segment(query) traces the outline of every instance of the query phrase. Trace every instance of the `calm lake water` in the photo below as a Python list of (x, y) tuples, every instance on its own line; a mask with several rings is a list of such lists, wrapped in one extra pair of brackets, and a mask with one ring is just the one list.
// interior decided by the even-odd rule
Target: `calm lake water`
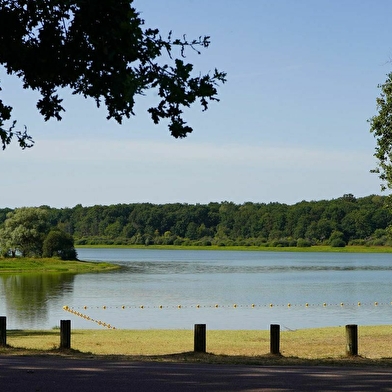
[(77, 249), (80, 260), (112, 262), (123, 266), (122, 270), (105, 273), (81, 274), (20, 274), (0, 276), (0, 315), (7, 315), (7, 327), (11, 329), (49, 329), (59, 324), (60, 319), (71, 319), (73, 328), (102, 328), (97, 322), (89, 321), (63, 310), (64, 304), (98, 321), (102, 321), (118, 328), (137, 329), (191, 329), (195, 323), (206, 323), (209, 329), (268, 329), (271, 323), (280, 324), (283, 329), (293, 329), (343, 325), (352, 323), (362, 325), (392, 324), (392, 254), (297, 253), (277, 252), (205, 251), (134, 249), (84, 249)]

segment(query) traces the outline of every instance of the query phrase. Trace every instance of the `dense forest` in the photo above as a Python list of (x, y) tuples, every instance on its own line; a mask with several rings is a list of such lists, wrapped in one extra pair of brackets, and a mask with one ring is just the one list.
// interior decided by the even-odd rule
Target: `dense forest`
[[(277, 203), (256, 203), (248, 202), (240, 205), (229, 202), (212, 202), (208, 204), (166, 204), (160, 205), (145, 203), (84, 207), (80, 205), (70, 208), (59, 209), (43, 206), (47, 211), (51, 227), (60, 229), (74, 237), (75, 245), (92, 244), (184, 245), (254, 246), (297, 246), (302, 247), (325, 244), (338, 247), (348, 245), (389, 245), (388, 227), (392, 222), (392, 214), (385, 206), (388, 197), (375, 195), (359, 198), (347, 193), (341, 198), (317, 201), (303, 201), (293, 205)], [(0, 227), (2, 226), (10, 209), (0, 209)]]

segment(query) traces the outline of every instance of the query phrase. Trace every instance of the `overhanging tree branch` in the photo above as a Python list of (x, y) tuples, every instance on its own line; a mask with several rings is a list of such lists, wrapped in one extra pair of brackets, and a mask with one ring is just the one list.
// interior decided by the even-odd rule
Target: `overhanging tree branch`
[[(107, 119), (115, 119), (118, 123), (134, 114), (135, 97), (151, 89), (157, 90), (160, 101), (148, 110), (154, 123), (158, 123), (164, 119), (169, 120), (169, 130), (174, 137), (184, 137), (193, 130), (183, 118), (183, 109), (199, 101), (203, 110), (207, 110), (209, 101), (217, 101), (217, 86), (226, 81), (226, 73), (217, 71), (212, 74), (192, 76), (193, 65), (184, 63), (186, 47), (199, 53), (199, 48), (208, 48), (211, 39), (207, 36), (188, 41), (185, 35), (180, 39), (173, 39), (170, 31), (167, 39), (162, 39), (158, 29), (143, 29), (144, 21), (132, 5), (133, 0), (70, 0), (66, 1), (50, 0), (0, 0), (0, 63), (9, 74), (15, 75), (22, 79), (24, 88), (38, 91), (41, 95), (36, 106), (46, 121), (53, 118), (61, 121), (61, 112), (66, 111), (57, 90), (69, 86), (75, 94), (94, 99), (98, 107), (104, 102), (108, 113)], [(26, 132), (18, 133), (14, 131), (15, 122), (7, 129), (4, 122), (11, 121), (11, 108), (0, 101), (0, 136), (4, 149), (16, 135), (22, 149), (33, 145), (31, 137)], [(168, 54), (171, 63), (162, 63), (163, 50)], [(174, 48), (178, 48), (180, 60), (173, 55)]]

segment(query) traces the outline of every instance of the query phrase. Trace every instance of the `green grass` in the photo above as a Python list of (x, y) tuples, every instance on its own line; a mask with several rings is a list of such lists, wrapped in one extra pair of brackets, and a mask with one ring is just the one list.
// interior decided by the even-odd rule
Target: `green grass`
[(386, 246), (348, 246), (341, 248), (336, 248), (329, 246), (296, 247), (271, 247), (249, 246), (218, 246), (214, 245), (210, 246), (194, 246), (160, 245), (151, 245), (147, 246), (141, 245), (76, 245), (76, 248), (91, 248), (122, 249), (147, 249), (170, 250), (202, 250), (225, 251), (257, 251), (280, 252), (323, 252), (346, 253), (392, 253), (392, 247)]
[[(366, 326), (358, 328), (359, 342), (359, 357), (347, 358), (345, 354), (345, 327), (337, 327), (307, 329), (281, 332), (281, 356), (270, 356), (269, 351), (269, 331), (261, 330), (249, 330), (207, 331), (207, 354), (193, 354), (193, 330), (73, 330), (71, 338), (72, 350), (64, 352), (68, 355), (100, 357), (132, 360), (181, 361), (258, 364), (315, 364), (392, 366), (392, 338), (392, 325), (384, 326)], [(7, 331), (8, 348), (0, 348), (0, 354), (10, 355), (53, 354), (65, 353), (58, 350), (59, 342), (59, 329), (43, 331), (29, 331), (15, 330)]]
[(120, 268), (121, 267), (108, 263), (97, 263), (77, 261), (64, 261), (53, 258), (0, 258), (0, 274), (9, 273), (43, 272), (62, 272), (75, 273), (96, 272), (107, 271)]

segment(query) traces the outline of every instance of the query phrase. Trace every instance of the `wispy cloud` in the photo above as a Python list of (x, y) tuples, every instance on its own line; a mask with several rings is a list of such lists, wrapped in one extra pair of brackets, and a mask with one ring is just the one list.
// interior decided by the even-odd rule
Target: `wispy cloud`
[(362, 196), (379, 192), (379, 180), (368, 172), (374, 166), (371, 154), (357, 152), (337, 151), (299, 147), (284, 147), (263, 145), (195, 143), (181, 141), (165, 142), (127, 142), (97, 140), (87, 142), (75, 141), (42, 141), (29, 151), (21, 151), (15, 148), (0, 154), (0, 163), (5, 169), (2, 175), (3, 189), (9, 190), (0, 194), (0, 206), (36, 205), (71, 206), (80, 203), (84, 205), (141, 202), (165, 203), (169, 202), (206, 203), (213, 201), (231, 200), (240, 203), (245, 201), (266, 202), (275, 201), (292, 203), (302, 200), (338, 197), (347, 192)]
[(140, 162), (145, 161), (162, 164), (168, 164), (181, 162), (185, 164), (197, 164), (236, 165), (247, 166), (252, 165), (263, 165), (277, 169), (288, 167), (292, 168), (320, 167), (341, 170), (348, 167), (369, 164), (369, 171), (373, 166), (374, 158), (366, 152), (325, 150), (321, 148), (305, 147), (285, 147), (262, 145), (232, 144), (186, 143), (179, 141), (168, 142), (130, 141), (93, 140), (85, 141), (68, 141), (42, 141), (29, 151), (22, 151), (15, 149), (1, 153), (0, 161), (7, 162), (45, 162), (49, 163), (62, 162), (106, 162), (109, 166), (110, 162)]

